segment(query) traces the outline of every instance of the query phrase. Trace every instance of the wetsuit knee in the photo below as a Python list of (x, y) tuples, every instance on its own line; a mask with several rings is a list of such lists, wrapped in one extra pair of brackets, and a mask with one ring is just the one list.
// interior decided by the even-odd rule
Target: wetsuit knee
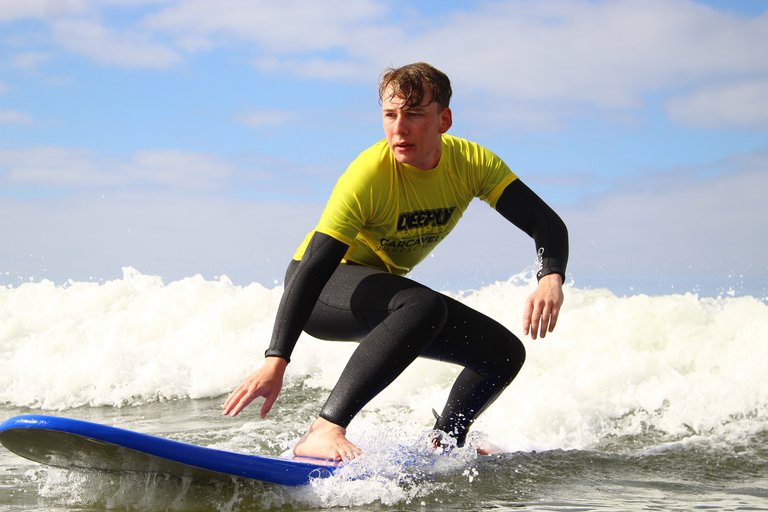
[(384, 322), (388, 330), (395, 336), (424, 336), (426, 341), (431, 341), (444, 326), (447, 318), (447, 305), (440, 294), (428, 288), (415, 287), (401, 290), (392, 297), (389, 306), (390, 314)]
[(360, 409), (387, 386), (418, 357), (442, 329), (447, 319), (447, 307), (441, 295), (429, 289), (420, 287), (409, 287), (396, 293), (390, 301), (388, 316), (373, 328), (369, 334), (360, 342), (321, 411), (319, 416), (345, 428)]
[(501, 363), (498, 367), (503, 379), (509, 384), (517, 375), (525, 362), (526, 356), (526, 352), (525, 347), (521, 341), (515, 336), (511, 334), (511, 338), (503, 345), (504, 349), (499, 355), (499, 362)]

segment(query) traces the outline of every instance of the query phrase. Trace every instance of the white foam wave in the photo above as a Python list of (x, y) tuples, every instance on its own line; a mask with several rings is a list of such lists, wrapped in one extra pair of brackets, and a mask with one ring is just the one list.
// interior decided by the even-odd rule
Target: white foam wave
[[(694, 294), (618, 297), (606, 290), (582, 290), (569, 285), (557, 330), (543, 339), (525, 342), (529, 356), (521, 375), (475, 425), (495, 441), (515, 450), (594, 447), (607, 438), (647, 434), (649, 429), (675, 436), (713, 432), (735, 421), (764, 426), (768, 411), (768, 351), (764, 350), (768, 331), (768, 306), (751, 297), (700, 298)], [(165, 284), (158, 278), (126, 268), (122, 279), (101, 284), (72, 282), (62, 287), (47, 281), (0, 289), (0, 402), (17, 406), (59, 410), (81, 406), (122, 405), (182, 397), (197, 398), (214, 397), (229, 392), (243, 377), (261, 364), (282, 288), (268, 289), (258, 284), (235, 286), (225, 277), (211, 282), (197, 276)], [(378, 421), (410, 422), (426, 428), (432, 422), (428, 410), (441, 407), (457, 368), (430, 361), (418, 361), (364, 410), (375, 411)], [(330, 389), (355, 344), (321, 342), (304, 335), (288, 371), (288, 383)], [(460, 297), (465, 302), (499, 320), (520, 335), (523, 302), (535, 285), (532, 280), (519, 276)], [(354, 437), (355, 421), (349, 432)]]

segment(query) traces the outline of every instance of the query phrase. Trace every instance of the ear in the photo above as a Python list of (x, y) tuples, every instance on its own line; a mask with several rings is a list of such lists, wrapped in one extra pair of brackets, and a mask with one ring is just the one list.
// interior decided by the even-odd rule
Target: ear
[(444, 108), (440, 115), (441, 117), (440, 134), (445, 133), (449, 130), (452, 125), (452, 113), (450, 108)]

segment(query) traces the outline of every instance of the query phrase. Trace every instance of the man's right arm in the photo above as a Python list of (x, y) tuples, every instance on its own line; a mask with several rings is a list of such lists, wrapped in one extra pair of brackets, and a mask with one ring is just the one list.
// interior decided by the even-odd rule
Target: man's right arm
[(294, 347), (317, 301), (322, 290), (348, 249), (347, 245), (327, 235), (315, 232), (295, 272), (286, 284), (276, 318), (272, 339), (263, 366), (244, 379), (228, 398), (222, 408), (225, 415), (236, 415), (256, 398), (261, 397), (266, 398), (261, 410), (261, 418), (265, 417), (281, 392), (284, 373)]
[(323, 233), (315, 232), (311, 239), (299, 264), (293, 275), (286, 284), (278, 310), (270, 345), (265, 355), (281, 357), (289, 361), (291, 353), (323, 289), (349, 248), (348, 245)]

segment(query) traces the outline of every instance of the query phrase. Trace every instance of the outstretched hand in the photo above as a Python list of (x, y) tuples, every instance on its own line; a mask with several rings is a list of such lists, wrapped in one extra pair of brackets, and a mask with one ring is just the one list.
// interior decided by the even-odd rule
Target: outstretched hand
[(523, 331), (526, 336), (530, 333), (532, 339), (536, 340), (538, 331), (541, 338), (545, 337), (546, 333), (554, 330), (564, 298), (562, 290), (562, 277), (558, 274), (554, 273), (546, 275), (540, 279), (536, 290), (526, 301), (523, 317)]
[(284, 358), (276, 357), (267, 357), (262, 367), (251, 374), (232, 392), (222, 407), (224, 415), (230, 415), (234, 417), (257, 397), (264, 397), (265, 401), (261, 409), (261, 418), (264, 419), (276, 400), (282, 388), (283, 378), (287, 362)]

